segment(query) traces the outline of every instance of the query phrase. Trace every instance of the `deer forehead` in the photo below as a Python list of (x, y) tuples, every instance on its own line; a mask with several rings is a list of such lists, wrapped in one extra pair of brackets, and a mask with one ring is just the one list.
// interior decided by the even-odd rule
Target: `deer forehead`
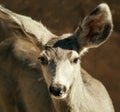
[(42, 55), (46, 56), (48, 59), (58, 60), (56, 61), (60, 60), (60, 61), (69, 59), (69, 60), (79, 57), (79, 55), (76, 51), (72, 50), (66, 50), (59, 48), (51, 48), (46, 50), (45, 49), (42, 53)]

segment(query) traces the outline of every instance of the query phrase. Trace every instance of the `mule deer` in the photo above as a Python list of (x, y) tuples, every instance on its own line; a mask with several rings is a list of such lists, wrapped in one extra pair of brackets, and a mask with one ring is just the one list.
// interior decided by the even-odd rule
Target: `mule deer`
[[(0, 66), (1, 71), (0, 74), (0, 78), (4, 79), (6, 83), (0, 82), (1, 87), (5, 91), (0, 93), (0, 110), (3, 112), (14, 112), (18, 111), (33, 112), (79, 112), (115, 112), (110, 98), (105, 88), (102, 83), (95, 79), (86, 72), (80, 65), (80, 60), (83, 53), (90, 48), (96, 47), (100, 45), (106, 41), (110, 35), (112, 31), (113, 27), (111, 13), (109, 8), (107, 4), (102, 3), (89, 14), (85, 18), (73, 34), (65, 34), (59, 37), (53, 34), (46, 29), (42, 24), (35, 21), (30, 18), (20, 15), (14, 13), (1, 6), (0, 9), (0, 18), (6, 22), (12, 30), (13, 36), (14, 37), (3, 40), (0, 45), (1, 58), (0, 62), (4, 65), (9, 61), (7, 67)], [(39, 77), (43, 77), (41, 76), (43, 75), (45, 82), (41, 79), (39, 84), (37, 81)], [(15, 91), (12, 87), (8, 92), (7, 88), (15, 85)], [(3, 76), (10, 77), (7, 79), (3, 78)], [(8, 97), (10, 93), (12, 93), (11, 97)], [(38, 41), (41, 44), (38, 47)], [(12, 68), (16, 66), (16, 70)], [(42, 69), (42, 75), (40, 74)], [(6, 88), (3, 88), (4, 84)], [(7, 54), (9, 50), (9, 55)], [(19, 92), (17, 91), (19, 87)], [(12, 102), (12, 104), (9, 103)]]
[(53, 45), (49, 47), (49, 43), (48, 41), (48, 47), (47, 45), (40, 55), (39, 60), (40, 60), (43, 73), (46, 82), (50, 92), (53, 103), (56, 109), (56, 111), (61, 112), (68, 112), (66, 111), (73, 112), (112, 112), (114, 111), (110, 99), (106, 90), (102, 84), (97, 80), (93, 78), (85, 72), (82, 69), (80, 65), (80, 59), (85, 49), (98, 46), (106, 40), (110, 34), (112, 29), (112, 19), (110, 11), (107, 5), (105, 4), (101, 4), (94, 10), (84, 19), (82, 23), (75, 32), (75, 33), (71, 35), (66, 37), (62, 36), (62, 39), (55, 41)]

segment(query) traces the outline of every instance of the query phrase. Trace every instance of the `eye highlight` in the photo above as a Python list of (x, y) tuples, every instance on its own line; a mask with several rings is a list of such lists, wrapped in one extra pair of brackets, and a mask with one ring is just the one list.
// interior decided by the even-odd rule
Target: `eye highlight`
[(47, 65), (48, 64), (48, 60), (45, 56), (42, 56), (38, 57), (38, 59), (42, 65)]

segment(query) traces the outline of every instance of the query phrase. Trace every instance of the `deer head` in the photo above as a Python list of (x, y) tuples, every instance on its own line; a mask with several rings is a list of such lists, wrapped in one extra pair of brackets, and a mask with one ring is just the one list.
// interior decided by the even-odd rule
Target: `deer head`
[(50, 94), (56, 98), (64, 98), (68, 95), (70, 90), (77, 79), (80, 77), (79, 80), (81, 83), (82, 86), (82, 79), (80, 75), (80, 58), (82, 53), (87, 49), (99, 46), (107, 40), (111, 33), (113, 28), (112, 19), (110, 10), (107, 4), (103, 3), (97, 7), (89, 14), (85, 17), (83, 21), (78, 27), (74, 33), (69, 36), (65, 37), (63, 37), (54, 42), (52, 46), (45, 46), (45, 48), (41, 53), (39, 57), (43, 73), (49, 89)]

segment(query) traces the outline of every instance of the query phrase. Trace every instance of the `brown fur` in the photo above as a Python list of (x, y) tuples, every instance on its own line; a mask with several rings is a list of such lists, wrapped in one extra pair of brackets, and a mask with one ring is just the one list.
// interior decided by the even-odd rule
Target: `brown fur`
[[(54, 46), (55, 48), (60, 47), (63, 49), (73, 50), (79, 52), (85, 47), (92, 46), (90, 45), (96, 46), (96, 41), (87, 40), (88, 43), (80, 43), (80, 41), (84, 42), (87, 39), (82, 39), (88, 33), (88, 29), (81, 33), (79, 27), (73, 35), (67, 37), (62, 40), (63, 44), (59, 43), (60, 39), (56, 38), (57, 36), (48, 31), (41, 23), (35, 21), (30, 18), (16, 14), (1, 6), (0, 7), (0, 17), (3, 21), (7, 23), (7, 25), (11, 30), (11, 35), (6, 38), (1, 40), (0, 45), (0, 112), (93, 112), (90, 110), (95, 110), (94, 112), (106, 112), (107, 109), (102, 110), (102, 108), (96, 108), (101, 106), (92, 104), (88, 101), (94, 101), (92, 100), (87, 100), (88, 97), (85, 97), (85, 99), (81, 100), (74, 99), (74, 95), (77, 95), (77, 93), (70, 95), (70, 100), (55, 99), (50, 97), (47, 87), (48, 87), (47, 83), (43, 78), (43, 72), (39, 63), (37, 59), (38, 59), (39, 55), (43, 49), (45, 44), (46, 44), (55, 37), (55, 42)], [(97, 104), (102, 104), (98, 102), (103, 101), (102, 107), (104, 105), (112, 111), (110, 112), (114, 112), (112, 104), (108, 94), (105, 88), (100, 82), (93, 78), (86, 72), (82, 69), (80, 74), (78, 74), (83, 82), (83, 84), (87, 91), (86, 93), (91, 94), (92, 98), (96, 97)], [(100, 38), (98, 34), (96, 39), (98, 43), (97, 44), (101, 44), (101, 42), (104, 42), (110, 33), (112, 28), (112, 24), (111, 22), (107, 29), (104, 24), (101, 25), (102, 29), (108, 33), (106, 34), (102, 33), (104, 38)], [(69, 42), (73, 45), (71, 49), (68, 44), (63, 42)], [(79, 111), (76, 107), (80, 103), (81, 107)], [(82, 93), (76, 97), (81, 98)], [(74, 107), (71, 106), (71, 102), (77, 105), (73, 105)], [(108, 22), (105, 17), (104, 23)], [(105, 102), (103, 98), (107, 99), (107, 103)], [(78, 90), (74, 86), (74, 91)], [(83, 29), (86, 27), (82, 24)], [(84, 20), (89, 20), (89, 17)], [(92, 16), (90, 15), (91, 18), (95, 18)], [(77, 37), (77, 41), (75, 40)], [(80, 36), (82, 37), (81, 40)], [(103, 96), (102, 91), (104, 94)], [(65, 52), (67, 51), (62, 51)]]

